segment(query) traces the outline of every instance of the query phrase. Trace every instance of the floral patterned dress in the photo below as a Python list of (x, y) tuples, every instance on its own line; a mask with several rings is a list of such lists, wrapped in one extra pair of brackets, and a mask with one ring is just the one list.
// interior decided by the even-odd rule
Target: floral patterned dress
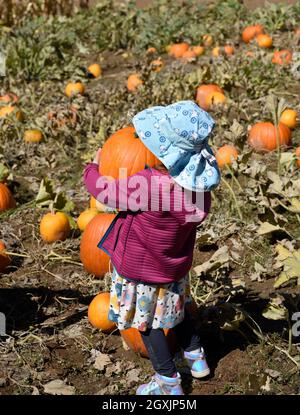
[(114, 268), (112, 276), (112, 281), (110, 293), (110, 305), (108, 318), (116, 323), (117, 327), (121, 330), (133, 327), (143, 332), (149, 328), (172, 328), (181, 322), (184, 317), (184, 309), (185, 305), (191, 302), (189, 275), (187, 275), (179, 281), (166, 284), (149, 284), (129, 281), (119, 275)]

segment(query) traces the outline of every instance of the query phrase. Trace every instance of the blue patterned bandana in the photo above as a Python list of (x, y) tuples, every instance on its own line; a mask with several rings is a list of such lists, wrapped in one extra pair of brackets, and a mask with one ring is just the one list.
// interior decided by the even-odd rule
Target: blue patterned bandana
[(181, 101), (167, 106), (157, 106), (146, 109), (140, 112), (133, 117), (133, 124), (139, 137), (148, 149), (164, 164), (175, 181), (181, 186), (189, 190), (200, 192), (212, 190), (220, 183), (220, 172), (212, 150), (208, 144), (208, 137), (212, 130), (215, 123), (211, 116), (192, 101)]

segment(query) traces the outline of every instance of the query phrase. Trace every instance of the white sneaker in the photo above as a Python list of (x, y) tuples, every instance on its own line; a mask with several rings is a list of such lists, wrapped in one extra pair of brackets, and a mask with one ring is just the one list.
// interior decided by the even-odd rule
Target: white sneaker
[(187, 362), (189, 367), (190, 367), (191, 373), (194, 378), (202, 378), (208, 376), (210, 373), (210, 369), (208, 366), (203, 348), (200, 348), (200, 352), (184, 352), (184, 358)]

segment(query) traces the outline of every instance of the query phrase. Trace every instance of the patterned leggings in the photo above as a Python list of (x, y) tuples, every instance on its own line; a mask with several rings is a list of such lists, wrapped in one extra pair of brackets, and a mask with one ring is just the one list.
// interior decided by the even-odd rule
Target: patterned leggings
[[(155, 371), (161, 375), (171, 377), (177, 373), (176, 367), (169, 348), (163, 329), (155, 329), (149, 328), (145, 331), (140, 331), (144, 343), (149, 355), (152, 364)], [(185, 312), (184, 320), (180, 323), (172, 328), (176, 335), (179, 344), (184, 351), (192, 351), (201, 347), (200, 338), (188, 313)]]

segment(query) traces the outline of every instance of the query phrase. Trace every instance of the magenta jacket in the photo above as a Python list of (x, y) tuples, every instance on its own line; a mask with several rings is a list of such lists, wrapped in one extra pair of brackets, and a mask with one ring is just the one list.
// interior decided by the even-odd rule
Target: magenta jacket
[[(112, 264), (120, 275), (129, 280), (154, 284), (174, 282), (184, 277), (192, 266), (193, 252), (197, 227), (205, 218), (209, 212), (211, 201), (210, 192), (200, 193), (185, 191), (176, 183), (170, 186), (166, 185), (159, 185), (159, 180), (170, 180), (171, 176), (151, 168), (147, 168), (130, 177), (111, 181), (111, 185), (104, 184), (105, 177), (98, 174), (98, 164), (91, 163), (86, 166), (84, 173), (84, 180), (88, 191), (100, 202), (120, 211), (97, 246), (110, 255)], [(171, 188), (170, 192), (166, 191)]]

